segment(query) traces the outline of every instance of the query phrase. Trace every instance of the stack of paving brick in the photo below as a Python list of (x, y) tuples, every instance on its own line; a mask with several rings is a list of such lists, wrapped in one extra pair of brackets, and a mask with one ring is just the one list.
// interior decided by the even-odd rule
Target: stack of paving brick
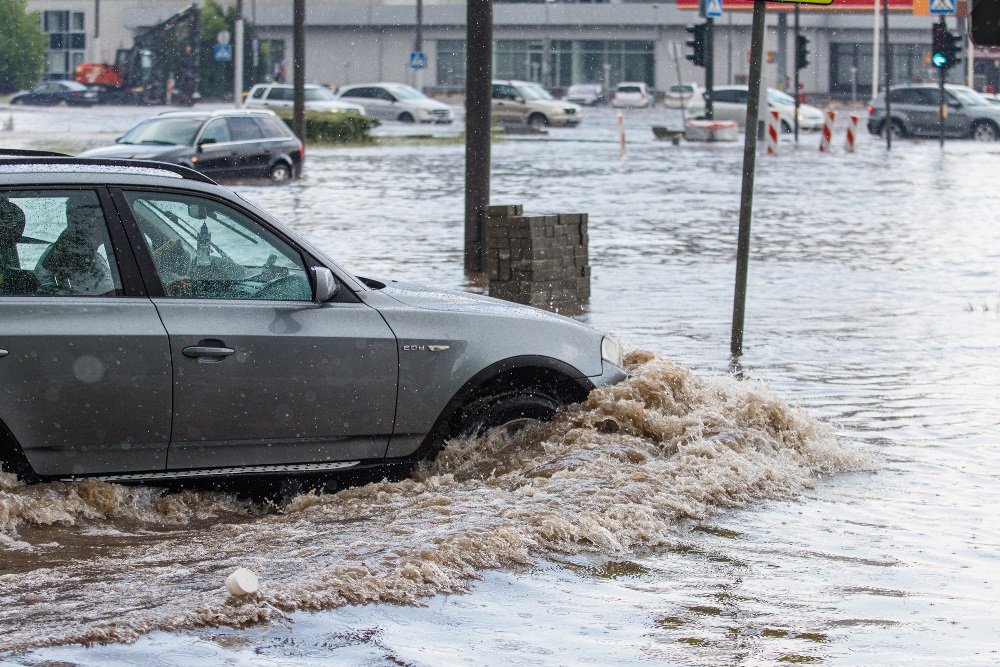
[(523, 304), (552, 309), (585, 303), (590, 297), (590, 271), (588, 253), (588, 214), (568, 214), (525, 216), (521, 205), (488, 206), (487, 215), (485, 266), (489, 282), (489, 294), (494, 297)]

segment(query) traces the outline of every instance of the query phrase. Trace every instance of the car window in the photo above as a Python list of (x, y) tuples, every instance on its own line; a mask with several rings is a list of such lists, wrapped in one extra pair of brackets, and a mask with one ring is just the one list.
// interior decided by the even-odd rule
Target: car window
[(262, 87), (257, 87), (252, 91), (251, 96), (254, 99), (261, 99), (264, 95), (266, 88)]
[(717, 90), (712, 93), (713, 102), (730, 103), (739, 103), (739, 92), (741, 91), (729, 89), (730, 90)]
[(204, 122), (204, 118), (156, 118), (144, 122), (137, 126), (122, 137), (119, 143), (127, 144), (182, 145), (193, 145), (195, 137)]
[(285, 101), (292, 100), (294, 95), (293, 89), (276, 87), (271, 89), (267, 96), (267, 100), (280, 101)]
[(122, 296), (122, 287), (108, 232), (106, 219), (96, 193), (92, 191), (0, 191), (0, 296), (60, 295), (65, 296)]
[(304, 88), (304, 96), (306, 101), (327, 101), (336, 99), (334, 95), (328, 90), (324, 88)]
[(641, 89), (637, 86), (619, 86), (617, 89), (619, 93), (640, 93)]
[(929, 91), (921, 89), (911, 89), (899, 89), (891, 91), (890, 98), (891, 103), (911, 105), (920, 105), (927, 106), (935, 104), (933, 98)]
[(218, 299), (251, 299), (307, 301), (312, 300), (312, 289), (302, 258), (296, 250), (251, 218), (224, 204), (200, 197), (159, 193), (126, 192), (125, 196), (152, 254), (153, 260), (167, 296), (181, 298)]
[(199, 139), (203, 143), (212, 143), (207, 140), (213, 140), (217, 143), (223, 143), (232, 141), (230, 130), (228, 125), (225, 119), (219, 118), (211, 121), (206, 125)]
[(392, 102), (396, 100), (395, 96), (388, 91), (382, 88), (373, 88), (373, 93), (372, 97), (377, 99), (381, 99), (385, 101)]
[(342, 92), (340, 96), (342, 97), (365, 98), (371, 97), (369, 88), (363, 87), (357, 87), (355, 88), (349, 88)]
[(425, 99), (426, 95), (408, 85), (395, 85), (388, 89), (396, 99)]
[(233, 116), (227, 119), (229, 124), (231, 136), (233, 141), (245, 141), (261, 139), (263, 135), (252, 117)]
[(272, 118), (266, 117), (255, 117), (254, 120), (258, 126), (264, 138), (287, 138), (288, 134), (283, 123)]
[(767, 96), (769, 103), (777, 105), (790, 106), (794, 106), (795, 102), (794, 98), (787, 94), (776, 90), (767, 90)]
[(517, 91), (513, 86), (506, 84), (493, 84), (493, 98), (495, 99), (516, 100), (519, 96)]
[(976, 92), (966, 88), (952, 88), (947, 91), (950, 104), (954, 101), (960, 102), (966, 106), (989, 106), (990, 103)]

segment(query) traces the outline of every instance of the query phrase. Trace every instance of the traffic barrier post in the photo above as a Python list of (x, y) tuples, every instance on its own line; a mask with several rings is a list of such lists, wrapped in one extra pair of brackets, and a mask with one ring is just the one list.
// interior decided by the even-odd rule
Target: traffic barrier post
[(825, 113), (824, 124), (822, 131), (821, 140), (819, 148), (820, 152), (828, 152), (831, 146), (832, 132), (836, 116), (836, 112), (832, 109), (827, 109)]
[(766, 134), (766, 150), (768, 155), (778, 156), (778, 150), (779, 138), (781, 129), (779, 112), (773, 110), (769, 112)]
[(855, 153), (855, 146), (860, 118), (858, 114), (851, 113), (846, 135), (847, 140), (846, 147), (847, 152), (851, 153)]

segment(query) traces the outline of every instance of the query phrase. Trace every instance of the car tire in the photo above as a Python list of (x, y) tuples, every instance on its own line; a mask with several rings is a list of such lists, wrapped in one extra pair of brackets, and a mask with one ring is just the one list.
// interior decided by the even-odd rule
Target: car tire
[[(893, 138), (904, 138), (906, 135), (906, 131), (903, 125), (897, 120), (893, 120), (888, 124)], [(879, 129), (879, 135), (884, 137), (886, 130), (886, 123), (884, 120)]]
[(549, 124), (545, 115), (541, 113), (535, 112), (530, 115), (527, 120), (527, 124), (531, 127), (538, 129), (542, 128)]
[(524, 388), (484, 397), (473, 402), (464, 409), (456, 435), (464, 437), (475, 437), (495, 428), (503, 428), (510, 436), (527, 426), (551, 420), (556, 413), (561, 404), (557, 397), (539, 388)]
[(994, 142), (1000, 139), (1000, 131), (996, 125), (989, 121), (979, 121), (973, 124), (971, 136), (975, 141), (990, 141)]
[(398, 120), (404, 123), (414, 123), (415, 121), (413, 115), (408, 112), (404, 112), (399, 115)]
[(282, 161), (272, 166), (267, 177), (274, 183), (283, 183), (292, 179), (292, 170), (290, 166)]

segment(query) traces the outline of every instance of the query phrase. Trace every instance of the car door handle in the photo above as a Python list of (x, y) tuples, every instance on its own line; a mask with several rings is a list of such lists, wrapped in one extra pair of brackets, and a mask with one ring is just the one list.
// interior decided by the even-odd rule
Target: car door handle
[(195, 358), (201, 360), (209, 361), (213, 360), (218, 361), (235, 353), (234, 349), (226, 347), (203, 345), (196, 345), (183, 348), (182, 353), (189, 358)]
[(9, 351), (5, 349), (0, 349), (0, 357), (3, 357), (8, 355), (9, 353)]

